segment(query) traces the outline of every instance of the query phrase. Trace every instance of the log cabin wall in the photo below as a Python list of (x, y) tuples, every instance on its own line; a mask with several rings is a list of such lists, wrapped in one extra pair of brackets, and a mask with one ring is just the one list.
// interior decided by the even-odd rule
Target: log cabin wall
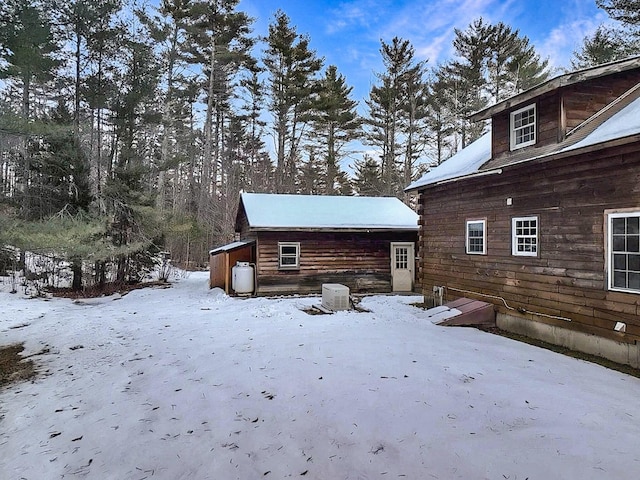
[[(258, 233), (257, 253), (258, 295), (282, 294), (320, 294), (324, 283), (339, 283), (349, 286), (351, 293), (362, 293), (391, 292), (390, 246), (391, 242), (417, 242), (417, 232), (373, 232), (369, 233), (345, 232), (301, 232), (297, 231), (273, 232), (262, 232)], [(278, 242), (300, 242), (300, 270), (278, 270)]]
[(638, 83), (638, 75), (637, 71), (626, 71), (614, 75), (610, 75), (571, 85), (562, 90), (562, 102), (564, 107), (566, 124), (567, 131), (571, 130), (612, 102)]
[(245, 209), (240, 201), (240, 206), (237, 213), (236, 218), (235, 230), (240, 236), (241, 240), (256, 240), (257, 236), (255, 232), (251, 231)]
[[(640, 209), (640, 144), (636, 144), (544, 162), (533, 162), (506, 168), (500, 174), (427, 187), (421, 190), (419, 205), (420, 222), (421, 280), (425, 296), (431, 296), (433, 286), (446, 286), (449, 299), (465, 296), (493, 302), (498, 312), (630, 343), (640, 339), (640, 294), (608, 291), (605, 264), (605, 210), (631, 208)], [(512, 256), (511, 251), (511, 221), (514, 216), (538, 216), (539, 252), (537, 257)], [(486, 219), (487, 235), (487, 255), (469, 255), (465, 253), (465, 221), (469, 219)], [(510, 307), (554, 316), (570, 318), (570, 322), (508, 309), (500, 298), (491, 298), (486, 295), (504, 298)], [(627, 323), (626, 334), (614, 332), (614, 326), (618, 320)], [(485, 295), (477, 297), (459, 290)], [(507, 205), (506, 198), (512, 198), (512, 206)]]

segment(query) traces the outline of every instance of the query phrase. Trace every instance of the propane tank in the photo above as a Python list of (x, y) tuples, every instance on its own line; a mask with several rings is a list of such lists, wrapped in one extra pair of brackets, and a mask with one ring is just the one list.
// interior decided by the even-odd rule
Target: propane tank
[(244, 262), (238, 261), (232, 269), (232, 288), (236, 294), (252, 294), (254, 290), (254, 271), (249, 262)]

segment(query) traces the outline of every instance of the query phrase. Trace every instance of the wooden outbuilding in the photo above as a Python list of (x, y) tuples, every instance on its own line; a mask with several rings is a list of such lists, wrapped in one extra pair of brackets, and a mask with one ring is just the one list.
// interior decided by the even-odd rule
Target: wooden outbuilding
[(218, 287), (224, 289), (225, 293), (230, 293), (232, 288), (232, 267), (239, 262), (246, 262), (251, 263), (255, 258), (255, 241), (250, 240), (248, 241), (237, 241), (214, 249), (209, 252), (210, 258), (210, 288)]
[(222, 287), (229, 293), (234, 293), (232, 286), (233, 268), (237, 261), (248, 262), (255, 270), (254, 294), (259, 295), (321, 293), (323, 283), (338, 283), (348, 286), (353, 293), (376, 292), (410, 292), (416, 289), (415, 249), (418, 233), (418, 214), (396, 198), (268, 194), (243, 193), (240, 199), (236, 221), (238, 241), (210, 251), (211, 287)]
[(473, 120), (491, 122), (488, 133), (409, 186), (407, 191), (419, 191), (421, 284), (426, 297), (444, 292), (445, 301), (464, 296), (494, 303), (499, 327), (640, 367), (640, 203), (640, 58), (634, 58), (559, 76), (475, 114)]

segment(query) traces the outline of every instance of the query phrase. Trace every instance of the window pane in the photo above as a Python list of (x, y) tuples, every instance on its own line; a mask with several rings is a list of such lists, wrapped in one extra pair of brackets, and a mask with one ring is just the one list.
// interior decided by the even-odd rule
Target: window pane
[(400, 269), (408, 269), (408, 247), (396, 247), (395, 252), (395, 268)]
[(625, 288), (627, 287), (626, 282), (626, 273), (624, 272), (614, 271), (613, 280), (613, 286), (616, 287)]
[(628, 270), (636, 272), (640, 272), (640, 255), (628, 255)]
[(626, 251), (625, 244), (625, 238), (626, 237), (617, 235), (613, 237), (613, 243), (612, 247), (614, 252), (624, 252)]
[(640, 217), (630, 217), (628, 218), (627, 219), (627, 234), (631, 234), (636, 235), (640, 234)]
[(626, 270), (627, 266), (627, 256), (623, 254), (615, 254), (614, 257), (614, 269), (619, 270)]
[(296, 265), (297, 263), (297, 258), (295, 257), (281, 257), (280, 261), (281, 265), (285, 266), (289, 266)]
[(625, 232), (625, 224), (626, 226), (625, 218), (615, 218), (613, 219), (612, 220), (612, 226), (613, 234), (624, 234)]
[(632, 235), (634, 236), (628, 236), (627, 239), (627, 252), (640, 252), (640, 237), (636, 235)]
[(638, 273), (629, 273), (628, 276), (628, 288), (633, 289), (639, 290), (640, 288), (640, 274)]
[(296, 255), (297, 253), (297, 247), (295, 246), (281, 246), (281, 254), (284, 255)]

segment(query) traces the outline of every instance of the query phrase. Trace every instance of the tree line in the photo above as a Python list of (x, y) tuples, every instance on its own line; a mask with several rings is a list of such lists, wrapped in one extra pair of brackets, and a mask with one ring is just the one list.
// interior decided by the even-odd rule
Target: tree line
[[(327, 65), (313, 48), (309, 36), (298, 32), (284, 11), (274, 13), (265, 36), (253, 34), (253, 19), (238, 9), (239, 0), (162, 0), (157, 7), (125, 0), (6, 0), (0, 7), (0, 244), (48, 255), (72, 267), (74, 287), (139, 280), (160, 250), (168, 251), (177, 263), (188, 267), (206, 262), (209, 248), (233, 240), (236, 207), (241, 191), (341, 195), (403, 196), (404, 187), (431, 166), (439, 164), (482, 135), (485, 125), (472, 124), (466, 119), (473, 112), (548, 79), (552, 70), (526, 37), (504, 23), (490, 24), (481, 18), (454, 32), (454, 59), (433, 66), (418, 57), (410, 41), (399, 37), (381, 41), (380, 52), (383, 67), (362, 106), (353, 97), (353, 89), (336, 65)], [(573, 56), (572, 67), (581, 68), (637, 53), (638, 0), (596, 0), (621, 25), (620, 29), (600, 27)], [(352, 176), (343, 169), (345, 161), (353, 161)], [(14, 250), (5, 246), (0, 262)], [(357, 154), (363, 148), (377, 154)]]

